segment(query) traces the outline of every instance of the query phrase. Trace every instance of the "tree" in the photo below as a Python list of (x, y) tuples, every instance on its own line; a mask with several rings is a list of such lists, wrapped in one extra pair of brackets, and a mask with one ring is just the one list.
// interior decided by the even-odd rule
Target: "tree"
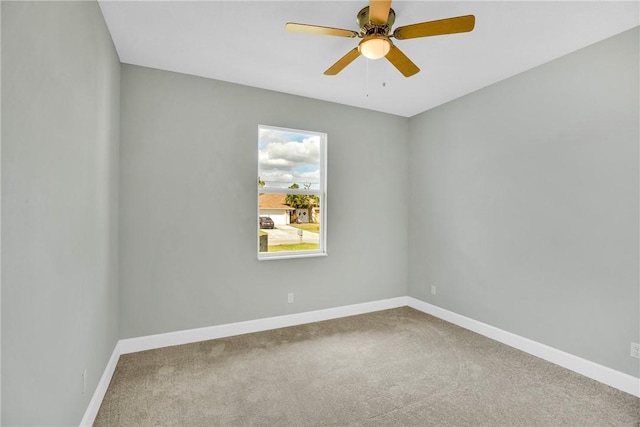
[[(308, 207), (308, 196), (304, 195), (296, 194), (288, 194), (285, 198), (285, 203), (292, 207), (296, 209), (304, 208)], [(295, 183), (288, 187), (291, 189), (299, 189), (299, 185)]]
[[(285, 203), (286, 203), (293, 208), (298, 209), (308, 209), (309, 218), (312, 218), (311, 211), (314, 206), (319, 206), (319, 197), (315, 195), (292, 194), (288, 194), (285, 198)], [(296, 189), (300, 188), (298, 184), (294, 183), (288, 188), (292, 189)], [(305, 189), (310, 189), (310, 184), (305, 184)]]

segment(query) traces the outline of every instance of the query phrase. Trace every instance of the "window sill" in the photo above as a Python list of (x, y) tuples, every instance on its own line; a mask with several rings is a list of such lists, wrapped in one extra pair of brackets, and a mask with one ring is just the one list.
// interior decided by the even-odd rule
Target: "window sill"
[(327, 256), (326, 252), (313, 251), (315, 252), (294, 253), (296, 252), (271, 253), (258, 253), (258, 260), (261, 261), (279, 260), (286, 259), (303, 258), (322, 257)]

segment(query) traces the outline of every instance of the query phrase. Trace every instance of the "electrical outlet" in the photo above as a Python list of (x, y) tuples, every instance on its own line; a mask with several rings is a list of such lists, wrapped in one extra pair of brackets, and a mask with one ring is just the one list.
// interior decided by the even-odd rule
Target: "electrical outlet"
[(640, 359), (640, 344), (632, 342), (631, 343), (631, 350), (630, 354), (632, 357)]
[(431, 294), (436, 295), (437, 291), (437, 287), (433, 285), (431, 287)]
[(85, 394), (86, 390), (86, 389), (87, 369), (85, 368), (82, 374), (82, 394)]
[(294, 301), (294, 295), (293, 293), (289, 293), (288, 296), (288, 303), (293, 303)]

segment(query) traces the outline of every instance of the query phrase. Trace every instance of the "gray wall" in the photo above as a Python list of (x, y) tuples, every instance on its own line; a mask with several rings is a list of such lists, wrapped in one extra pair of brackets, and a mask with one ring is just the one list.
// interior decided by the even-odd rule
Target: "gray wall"
[[(98, 5), (94, 2), (1, 2), (2, 10), (2, 355), (2, 425), (78, 425), (118, 338), (117, 245), (117, 215), (120, 65)], [(87, 368), (87, 391), (82, 395), (82, 372)]]
[[(639, 341), (639, 167), (639, 32), (637, 28), (412, 118), (410, 122), (410, 170), (411, 196), (409, 228), (410, 264), (409, 295), (447, 309), (638, 377), (638, 360), (630, 358), (630, 341)], [(430, 285), (437, 285), (437, 295), (430, 295)]]
[[(408, 119), (400, 117), (196, 77), (132, 66), (122, 65), (120, 188), (120, 224), (121, 336), (125, 338), (313, 310), (406, 295), (408, 267), (407, 209), (408, 187)], [(327, 257), (268, 261), (257, 261), (256, 246), (257, 128), (261, 124), (324, 132), (328, 133)], [(295, 303), (287, 304), (287, 292), (295, 293)]]

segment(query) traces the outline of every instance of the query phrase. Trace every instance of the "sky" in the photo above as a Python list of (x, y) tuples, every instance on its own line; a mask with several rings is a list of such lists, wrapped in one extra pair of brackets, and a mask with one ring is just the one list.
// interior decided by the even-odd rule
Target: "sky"
[(320, 146), (321, 136), (313, 134), (307, 134), (297, 131), (260, 127), (259, 132), (259, 158), (258, 177), (265, 182), (267, 187), (273, 187), (286, 188), (295, 183), (304, 188), (306, 184), (312, 184), (310, 189), (318, 189), (320, 180)]

